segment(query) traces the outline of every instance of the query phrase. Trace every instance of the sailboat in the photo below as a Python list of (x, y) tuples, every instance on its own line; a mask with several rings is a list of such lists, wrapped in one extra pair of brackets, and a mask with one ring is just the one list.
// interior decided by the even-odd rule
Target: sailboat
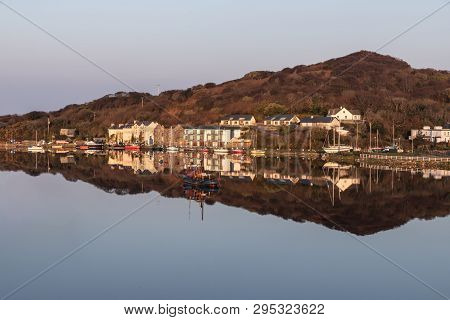
[(30, 147), (28, 147), (28, 151), (31, 152), (38, 152), (42, 153), (44, 152), (44, 148), (43, 147), (38, 145), (37, 136), (37, 130), (36, 132), (35, 141), (35, 145), (34, 145)]
[(255, 130), (255, 142), (254, 144), (255, 148), (250, 151), (251, 156), (257, 157), (264, 156), (265, 156), (265, 152), (264, 150), (256, 149), (257, 145), (257, 127)]
[(335, 141), (335, 136), (336, 130), (334, 127), (333, 132), (333, 144), (331, 147), (330, 145), (327, 147), (323, 147), (324, 152), (327, 153), (333, 153), (349, 152), (353, 150), (353, 149), (351, 146), (347, 145), (341, 145), (340, 142), (340, 134), (338, 131), (338, 143), (336, 146)]
[(178, 152), (179, 148), (175, 146), (171, 145), (173, 144), (173, 129), (171, 125), (170, 130), (170, 143), (169, 147), (166, 148), (166, 151), (169, 152)]

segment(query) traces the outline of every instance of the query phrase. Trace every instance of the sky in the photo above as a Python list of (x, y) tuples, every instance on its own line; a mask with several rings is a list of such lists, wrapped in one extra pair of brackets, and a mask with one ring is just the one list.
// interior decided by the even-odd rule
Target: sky
[[(374, 51), (447, 1), (443, 0), (405, 1), (317, 0), (313, 1), (219, 0), (164, 1), (124, 0), (70, 1), (43, 0), (37, 1), (13, 0), (0, 0), (0, 114), (20, 114), (35, 110), (56, 110), (72, 103), (83, 103), (117, 91), (131, 91), (122, 82), (137, 91), (157, 94), (156, 84), (163, 90), (184, 89), (200, 83), (213, 82), (217, 83), (241, 77), (249, 71), (260, 70), (277, 70), (298, 65), (315, 63), (361, 50)], [(379, 51), (405, 60), (414, 67), (450, 70), (450, 5), (447, 6)], [(64, 43), (108, 72), (100, 70), (25, 19), (1, 4), (7, 4)]]

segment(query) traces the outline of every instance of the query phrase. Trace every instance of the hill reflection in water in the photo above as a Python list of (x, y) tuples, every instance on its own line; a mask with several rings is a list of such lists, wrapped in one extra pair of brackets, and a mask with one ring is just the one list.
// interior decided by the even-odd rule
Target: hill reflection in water
[[(419, 172), (403, 171), (394, 169), (342, 164), (293, 158), (255, 158), (239, 155), (222, 155), (195, 153), (135, 153), (115, 151), (103, 153), (43, 154), (15, 153), (0, 152), (0, 171), (22, 171), (31, 175), (48, 174), (61, 174), (66, 180), (87, 182), (107, 192), (119, 195), (155, 192), (161, 192), (176, 183), (174, 187), (163, 193), (164, 197), (185, 197), (199, 203), (201, 210), (207, 210), (207, 206), (218, 202), (261, 214), (271, 214), (297, 222), (313, 222), (331, 228), (363, 236), (395, 228), (415, 218), (424, 219), (447, 216), (450, 212), (450, 188), (449, 183), (450, 171), (440, 170), (427, 170)], [(183, 187), (180, 173), (190, 167), (198, 167), (219, 179), (220, 187), (216, 193), (205, 190), (196, 193)]]

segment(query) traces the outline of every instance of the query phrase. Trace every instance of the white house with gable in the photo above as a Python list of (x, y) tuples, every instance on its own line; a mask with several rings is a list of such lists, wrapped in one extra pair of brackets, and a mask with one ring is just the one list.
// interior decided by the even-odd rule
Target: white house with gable
[(342, 122), (352, 122), (361, 121), (362, 118), (359, 110), (352, 109), (352, 110), (346, 108), (341, 106), (342, 107), (338, 108), (330, 109), (327, 116), (335, 118)]

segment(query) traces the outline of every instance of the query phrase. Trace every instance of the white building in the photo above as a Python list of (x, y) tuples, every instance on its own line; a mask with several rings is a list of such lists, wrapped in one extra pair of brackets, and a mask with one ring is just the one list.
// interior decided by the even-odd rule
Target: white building
[(186, 146), (194, 147), (198, 146), (217, 147), (224, 147), (234, 138), (239, 138), (241, 135), (241, 129), (238, 127), (224, 127), (216, 125), (212, 125), (210, 126), (203, 126), (188, 128), (184, 128), (184, 141)]
[(449, 123), (444, 126), (434, 126), (436, 127), (432, 128), (429, 126), (425, 126), (421, 129), (412, 129), (411, 132), (410, 139), (416, 139), (417, 137), (421, 137), (426, 140), (437, 143), (441, 143), (442, 142), (446, 143), (450, 142), (450, 123)]
[(361, 121), (362, 117), (360, 111), (356, 110), (350, 110), (346, 108), (341, 106), (340, 108), (330, 109), (327, 116), (336, 118), (340, 121), (345, 122), (352, 122)]

